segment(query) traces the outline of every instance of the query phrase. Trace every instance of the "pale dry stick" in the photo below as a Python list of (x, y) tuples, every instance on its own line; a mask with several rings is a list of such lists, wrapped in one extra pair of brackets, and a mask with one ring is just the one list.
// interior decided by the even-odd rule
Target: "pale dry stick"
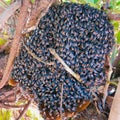
[(106, 99), (108, 95), (108, 89), (110, 82), (108, 80), (105, 85), (103, 95), (104, 93), (102, 101), (103, 105), (103, 108), (105, 108), (105, 105)]
[(0, 0), (0, 2), (1, 2), (5, 5), (7, 6), (7, 2), (6, 4), (5, 0)]
[(63, 82), (61, 86), (61, 90), (60, 101), (60, 112), (61, 120), (63, 120), (62, 108), (63, 102)]
[(16, 101), (16, 96), (13, 92), (13, 94), (11, 94), (7, 96), (2, 100), (0, 100), (6, 103), (12, 103)]
[(94, 104), (98, 114), (100, 114), (101, 113), (99, 109), (96, 101), (95, 102)]
[(4, 0), (0, 0), (0, 7), (2, 7), (4, 9), (9, 6), (7, 4)]
[(105, 107), (105, 102), (108, 95), (108, 89), (110, 82), (111, 75), (113, 71), (112, 70), (112, 66), (110, 62), (109, 63), (109, 69), (107, 77), (107, 81), (105, 86), (104, 89), (104, 93), (103, 91), (104, 95), (102, 100), (103, 104), (103, 107)]
[(21, 112), (19, 116), (16, 120), (19, 120), (23, 117), (21, 116), (25, 116), (24, 115), (28, 109), (30, 105), (33, 101), (33, 99), (32, 99), (28, 101), (27, 105), (25, 105), (25, 107), (22, 112)]
[[(15, 97), (14, 93), (11, 94), (7, 96), (5, 95), (0, 96), (0, 101), (3, 102), (15, 102), (16, 98), (16, 95)], [(13, 97), (14, 97), (14, 98), (13, 99)]]
[(27, 51), (33, 58), (42, 63), (46, 65), (54, 65), (54, 62), (49, 62), (51, 63), (46, 62), (40, 58), (35, 55), (23, 42), (23, 45)]
[(21, 11), (19, 12), (21, 12), (18, 18), (18, 24), (16, 26), (16, 31), (13, 42), (11, 48), (8, 61), (7, 64), (7, 65), (4, 72), (3, 77), (0, 83), (0, 89), (3, 87), (9, 78), (10, 73), (12, 69), (13, 68), (11, 68), (14, 61), (14, 59), (16, 56), (19, 44), (19, 42), (21, 38), (21, 33), (24, 27), (26, 22), (25, 23), (26, 20), (27, 12), (29, 5), (29, 0), (24, 0), (23, 3), (22, 8), (21, 6)]
[(4, 90), (1, 89), (0, 94), (1, 92), (0, 97), (0, 102), (7, 103), (11, 103), (11, 104), (16, 102), (17, 98), (18, 97), (16, 97), (19, 91), (19, 88), (18, 90), (15, 86), (15, 88), (11, 90), (6, 90), (8, 91)]
[(10, 108), (18, 109), (19, 108), (20, 109), (26, 106), (28, 104), (20, 105), (12, 105), (1, 103), (0, 104), (0, 108), (12, 109)]
[(3, 27), (7, 21), (14, 13), (19, 7), (20, 9), (21, 4), (21, 0), (18, 0), (12, 4), (9, 6), (8, 5), (8, 9), (7, 7), (2, 14), (0, 16), (0, 29), (4, 28)]
[(80, 82), (83, 82), (79, 75), (80, 74), (75, 73), (62, 59), (55, 51), (54, 49), (50, 48), (49, 49), (50, 53), (62, 64), (67, 72), (71, 74), (74, 78)]

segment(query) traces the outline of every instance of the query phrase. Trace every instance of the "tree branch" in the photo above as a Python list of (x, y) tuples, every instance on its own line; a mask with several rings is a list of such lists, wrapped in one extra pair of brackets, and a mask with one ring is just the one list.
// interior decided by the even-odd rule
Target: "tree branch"
[(110, 20), (120, 21), (120, 14), (113, 14), (112, 12), (108, 12), (108, 16)]
[[(12, 65), (14, 61), (14, 59), (16, 56), (17, 52), (16, 51), (18, 50), (19, 42), (21, 38), (21, 34), (23, 29), (25, 25), (26, 18), (28, 10), (29, 2), (29, 0), (24, 0), (23, 3), (22, 8), (21, 6), (21, 11), (19, 12), (21, 12), (19, 16), (17, 21), (18, 21), (17, 25), (16, 26), (16, 31), (13, 42), (11, 48), (9, 57), (7, 65), (5, 70), (4, 73), (3, 77), (0, 83), (0, 88), (2, 88), (4, 86), (8, 79), (11, 71), (12, 69)], [(8, 13), (10, 13), (9, 11)]]
[[(12, 66), (14, 61), (15, 56), (16, 57), (19, 46), (20, 40), (22, 36), (21, 34), (26, 26), (28, 22), (28, 21), (27, 21), (29, 17), (28, 14), (28, 7), (29, 9), (31, 5), (30, 0), (23, 0), (23, 4), (20, 11), (21, 12), (17, 21), (18, 21), (18, 24), (16, 26), (16, 31), (13, 42), (11, 48), (9, 57), (7, 65), (5, 70), (4, 73), (2, 80), (0, 83), (0, 88), (2, 88), (4, 86), (8, 79), (11, 71), (12, 70)], [(33, 10), (32, 15), (34, 15), (33, 19), (31, 20), (36, 21), (33, 23), (38, 22), (37, 19), (38, 21), (37, 17), (40, 16), (39, 20), (43, 15), (43, 13), (44, 15), (55, 0), (36, 0), (37, 4), (38, 3), (36, 7), (39, 7), (37, 8), (39, 9), (35, 8), (37, 9)], [(32, 23), (29, 25), (33, 25), (32, 21), (29, 21), (30, 22)], [(7, 15), (9, 13), (8, 11)]]

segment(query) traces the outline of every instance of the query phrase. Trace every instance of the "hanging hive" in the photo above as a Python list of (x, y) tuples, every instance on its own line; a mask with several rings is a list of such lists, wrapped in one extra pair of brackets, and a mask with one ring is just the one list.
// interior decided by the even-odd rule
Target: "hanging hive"
[[(61, 92), (61, 88), (63, 85), (62, 104), (62, 110), (63, 115), (67, 113), (73, 113), (77, 111), (80, 105), (84, 103), (84, 101), (93, 100), (91, 89), (105, 84), (106, 78), (104, 66), (105, 60), (105, 55), (108, 55), (110, 52), (114, 43), (114, 37), (113, 27), (110, 23), (106, 15), (103, 11), (98, 10), (88, 5), (83, 5), (71, 3), (64, 3), (59, 5), (53, 6), (49, 9), (48, 13), (41, 19), (38, 26), (29, 39), (24, 40), (21, 49), (19, 56), (15, 59), (14, 67), (12, 72), (12, 76), (15, 80), (21, 84), (21, 86), (27, 90), (31, 91), (34, 95), (39, 108), (44, 117), (47, 119), (47, 116), (51, 120), (55, 120), (60, 114)], [(62, 59), (75, 73), (79, 74), (81, 79), (82, 79), (82, 83), (78, 81), (70, 74), (65, 70), (63, 65), (55, 57), (50, 51), (50, 48), (54, 49), (56, 52)], [(55, 65), (49, 65), (52, 61)], [(93, 92), (97, 92), (97, 90)]]

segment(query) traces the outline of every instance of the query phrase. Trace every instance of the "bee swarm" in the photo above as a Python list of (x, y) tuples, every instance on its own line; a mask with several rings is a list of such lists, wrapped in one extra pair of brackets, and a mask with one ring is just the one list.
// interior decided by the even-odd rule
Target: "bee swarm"
[[(105, 55), (108, 55), (110, 52), (114, 43), (114, 36), (113, 27), (110, 23), (106, 14), (102, 11), (96, 9), (87, 5), (71, 3), (63, 3), (63, 4), (52, 6), (46, 14), (40, 21), (38, 26), (31, 36), (27, 39), (23, 41), (20, 53), (18, 57), (16, 58), (12, 72), (12, 77), (26, 90), (30, 91), (34, 95), (34, 99), (38, 104), (38, 106), (44, 118), (49, 117), (50, 120), (55, 120), (57, 116), (60, 116), (61, 89), (63, 84), (62, 105), (62, 113), (68, 112), (76, 112), (79, 105), (83, 103), (88, 100), (93, 101), (93, 96), (91, 90), (92, 88), (100, 86), (105, 84), (106, 80), (106, 76), (104, 68), (105, 59)], [(69, 66), (71, 70), (80, 75), (82, 82), (77, 81), (70, 73), (66, 71), (63, 65), (58, 61), (52, 53), (51, 55), (50, 49), (54, 49), (61, 59)], [(97, 90), (93, 92), (97, 92)]]

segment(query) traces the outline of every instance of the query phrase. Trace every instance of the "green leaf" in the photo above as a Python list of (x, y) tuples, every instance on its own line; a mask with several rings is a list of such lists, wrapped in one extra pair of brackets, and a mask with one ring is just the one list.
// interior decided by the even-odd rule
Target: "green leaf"
[(119, 0), (116, 4), (118, 7), (120, 5), (120, 1)]
[(120, 30), (117, 34), (117, 43), (120, 44)]
[(119, 23), (117, 22), (115, 22), (113, 23), (114, 27), (118, 28), (119, 27)]
[(8, 5), (11, 4), (12, 0), (4, 0)]
[(94, 0), (94, 4), (96, 4), (98, 1), (99, 0)]
[(31, 0), (32, 3), (36, 2), (34, 1), (36, 0)]
[(0, 38), (0, 46), (4, 45), (4, 44), (8, 41), (2, 38)]
[(95, 4), (99, 1), (97, 0), (87, 0), (88, 3), (92, 3)]
[(12, 114), (13, 113), (9, 110), (7, 110), (3, 108), (1, 109), (0, 110), (0, 120), (11, 120)]
[(71, 2), (75, 2), (74, 3), (79, 1), (75, 0), (71, 0)]
[(114, 27), (115, 32), (119, 30), (120, 23), (117, 21), (113, 21), (111, 22)]

